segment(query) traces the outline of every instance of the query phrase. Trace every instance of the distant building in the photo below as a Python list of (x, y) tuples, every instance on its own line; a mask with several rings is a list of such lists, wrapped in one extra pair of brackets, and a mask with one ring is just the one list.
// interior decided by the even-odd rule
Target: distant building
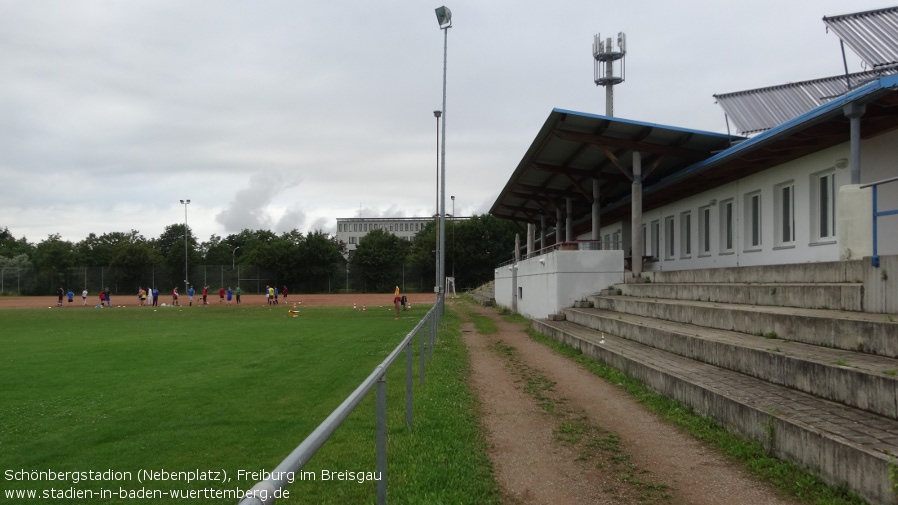
[(337, 229), (336, 238), (346, 244), (349, 257), (353, 255), (360, 240), (371, 231), (381, 229), (410, 242), (414, 241), (416, 235), (428, 223), (433, 221), (434, 217), (413, 217), (409, 218), (396, 217), (392, 218), (337, 218)]

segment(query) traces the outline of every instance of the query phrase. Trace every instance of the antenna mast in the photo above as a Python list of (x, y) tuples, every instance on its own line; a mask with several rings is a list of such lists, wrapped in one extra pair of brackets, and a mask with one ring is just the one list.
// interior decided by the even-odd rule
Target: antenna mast
[[(611, 38), (603, 39), (599, 33), (594, 36), (593, 50), (594, 62), (594, 81), (597, 86), (604, 86), (606, 90), (606, 116), (613, 116), (613, 86), (622, 83), (625, 79), (626, 36), (623, 32), (619, 32), (617, 38), (617, 50), (614, 49)], [(614, 76), (614, 62), (619, 60), (620, 76)]]

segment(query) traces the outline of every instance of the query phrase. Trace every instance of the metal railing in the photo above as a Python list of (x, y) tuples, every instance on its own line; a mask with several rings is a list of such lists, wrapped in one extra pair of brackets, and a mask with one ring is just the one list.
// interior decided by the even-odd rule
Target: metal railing
[[(623, 241), (585, 240), (577, 240), (575, 241), (555, 243), (530, 253), (522, 252), (521, 259), (527, 259), (536, 257), (547, 254), (554, 251), (561, 250), (597, 251), (602, 250), (623, 250)], [(517, 262), (513, 257), (497, 266), (500, 267), (506, 266)], [(522, 251), (527, 250), (523, 246)]]
[(377, 482), (377, 504), (386, 505), (387, 484), (386, 425), (386, 373), (390, 366), (405, 349), (406, 356), (406, 424), (412, 426), (413, 338), (421, 332), (419, 358), (419, 380), (422, 385), (425, 379), (425, 355), (430, 360), (445, 301), (441, 298), (428, 312), (387, 357), (336, 409), (271, 472), (269, 478), (259, 482), (250, 489), (238, 505), (272, 505), (292, 479), (317, 452), (371, 390), (376, 386), (376, 472), (380, 478)]
[(878, 186), (889, 183), (898, 181), (898, 177), (886, 179), (869, 184), (861, 185), (860, 188), (872, 187), (872, 214), (873, 218), (872, 225), (872, 234), (873, 246), (871, 262), (873, 267), (879, 267), (880, 264), (878, 252), (878, 218), (891, 215), (898, 215), (898, 209), (887, 210), (883, 211), (878, 211)]

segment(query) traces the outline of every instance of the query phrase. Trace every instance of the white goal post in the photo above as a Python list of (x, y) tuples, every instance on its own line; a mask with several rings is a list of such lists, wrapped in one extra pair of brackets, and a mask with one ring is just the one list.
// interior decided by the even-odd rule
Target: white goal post
[(457, 298), (455, 279), (454, 277), (446, 277), (446, 283), (445, 292), (447, 296), (451, 295), (452, 298)]

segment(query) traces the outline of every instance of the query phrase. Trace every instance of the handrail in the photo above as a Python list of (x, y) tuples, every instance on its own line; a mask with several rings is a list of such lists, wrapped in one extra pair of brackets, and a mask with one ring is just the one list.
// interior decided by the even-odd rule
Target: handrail
[[(603, 240), (595, 240), (589, 239), (587, 240), (578, 240), (555, 243), (528, 254), (522, 254), (521, 259), (527, 259), (543, 255), (557, 250), (622, 250), (624, 242), (620, 240), (607, 242)], [(499, 264), (498, 267), (503, 267), (515, 263), (517, 260), (513, 258)], [(604, 249), (606, 243), (611, 247)]]
[(898, 209), (882, 211), (878, 211), (878, 187), (881, 185), (898, 181), (898, 176), (866, 184), (860, 186), (861, 189), (871, 187), (872, 189), (872, 234), (873, 248), (871, 260), (872, 267), (880, 267), (880, 259), (878, 253), (878, 218), (891, 215), (898, 215)]
[[(406, 422), (411, 425), (411, 341), (424, 325), (429, 322), (429, 341), (431, 350), (439, 323), (443, 299), (441, 298), (405, 337), (400, 343), (344, 401), (273, 470), (269, 474), (269, 478), (255, 484), (244, 496), (238, 505), (272, 505), (297, 473), (317, 452), (371, 390), (377, 384), (377, 470), (381, 477), (378, 483), (377, 496), (379, 504), (386, 504), (386, 477), (385, 380), (386, 372), (402, 351), (406, 350)], [(424, 338), (422, 335), (421, 346), (421, 383), (424, 379), (423, 367), (424, 347)]]

